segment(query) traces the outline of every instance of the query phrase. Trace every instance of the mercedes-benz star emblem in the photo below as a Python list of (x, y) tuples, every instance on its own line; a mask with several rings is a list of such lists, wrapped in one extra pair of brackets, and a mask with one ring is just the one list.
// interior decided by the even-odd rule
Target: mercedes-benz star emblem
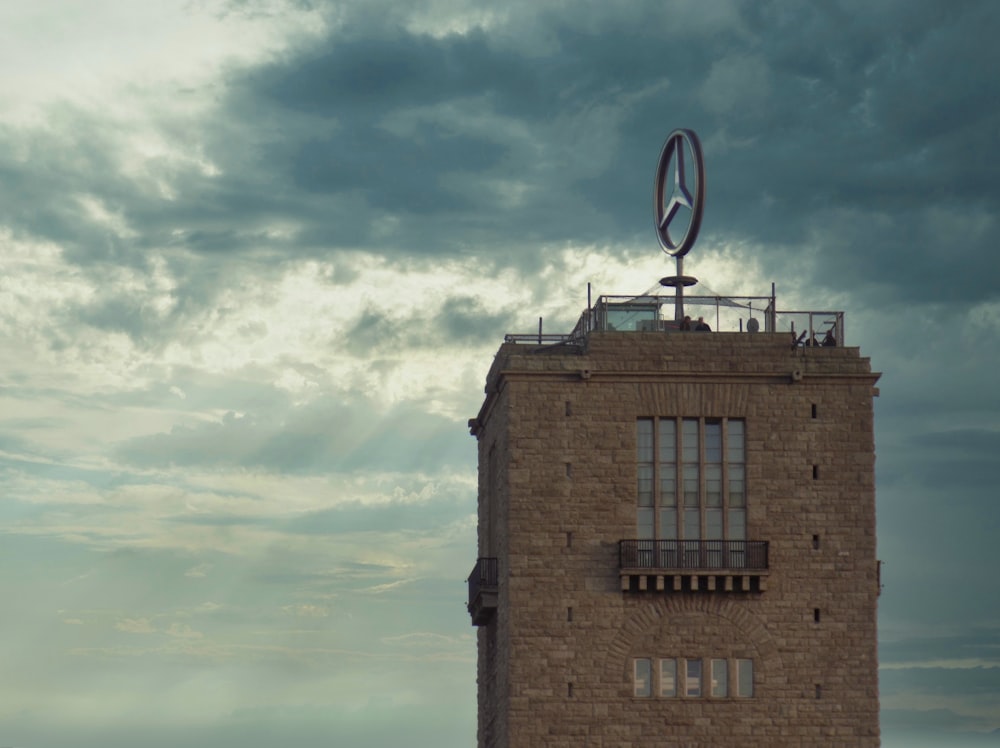
[[(690, 129), (677, 129), (669, 135), (663, 147), (657, 168), (654, 192), (654, 210), (658, 240), (665, 252), (676, 257), (682, 257), (692, 248), (700, 228), (704, 206), (705, 188), (704, 161), (700, 142), (696, 134)], [(670, 231), (671, 225), (676, 220), (680, 225), (684, 216), (679, 217), (682, 210), (691, 212), (683, 235), (676, 242)], [(689, 166), (693, 167), (693, 175), (689, 174)]]

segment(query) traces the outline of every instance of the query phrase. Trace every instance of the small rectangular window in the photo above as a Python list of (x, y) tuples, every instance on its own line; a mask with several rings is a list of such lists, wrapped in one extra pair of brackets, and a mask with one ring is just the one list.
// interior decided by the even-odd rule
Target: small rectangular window
[(660, 697), (677, 697), (677, 661), (674, 659), (660, 659), (659, 664), (660, 667), (659, 692)]
[(686, 660), (685, 687), (685, 696), (690, 697), (700, 697), (702, 694), (702, 664), (701, 660), (695, 659)]
[(728, 661), (721, 659), (713, 659), (711, 662), (711, 696), (717, 698), (724, 698), (728, 696)]
[(636, 658), (634, 661), (633, 683), (634, 687), (634, 696), (638, 697), (647, 698), (652, 696), (651, 678), (652, 670), (652, 664), (650, 659), (646, 658)]
[(748, 698), (753, 696), (753, 661), (749, 659), (736, 659), (736, 697)]

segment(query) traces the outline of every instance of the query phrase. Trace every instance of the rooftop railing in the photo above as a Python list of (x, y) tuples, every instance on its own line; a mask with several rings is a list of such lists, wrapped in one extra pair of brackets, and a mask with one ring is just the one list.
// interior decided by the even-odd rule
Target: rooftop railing
[[(706, 323), (711, 331), (738, 332), (790, 332), (795, 345), (844, 345), (844, 313), (840, 311), (777, 311), (774, 296), (683, 296), (683, 311), (692, 318), (691, 331), (696, 333), (699, 320)], [(538, 333), (506, 334), (504, 342), (534, 344), (580, 343), (593, 331), (656, 332), (686, 332), (677, 318), (677, 301), (675, 296), (642, 295), (638, 296), (602, 296), (590, 307), (583, 312), (572, 332), (565, 334), (544, 333), (540, 318)]]

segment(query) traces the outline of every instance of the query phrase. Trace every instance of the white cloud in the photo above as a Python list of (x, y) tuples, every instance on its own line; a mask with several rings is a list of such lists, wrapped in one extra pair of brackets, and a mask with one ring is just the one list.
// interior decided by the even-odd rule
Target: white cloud
[(138, 634), (146, 634), (155, 633), (157, 630), (148, 618), (141, 618), (131, 619), (127, 618), (119, 621), (114, 625), (116, 629), (127, 633)]
[(38, 0), (31, 3), (6, 3), (0, 9), (0, 66), (17, 74), (6, 75), (0, 83), (0, 117), (31, 121), (38, 115), (38, 107), (55, 100), (72, 100), (83, 106), (122, 108), (122, 95), (137, 90), (169, 90), (171, 84), (189, 88), (207, 84), (224, 72), (227, 65), (256, 63), (283, 50), (289, 45), (324, 32), (325, 26), (321, 13), (290, 3), (274, 3), (274, 13), (254, 15), (226, 13), (229, 4), (223, 1), (161, 0), (155, 3), (137, 3), (126, 0), (96, 0), (86, 3)]

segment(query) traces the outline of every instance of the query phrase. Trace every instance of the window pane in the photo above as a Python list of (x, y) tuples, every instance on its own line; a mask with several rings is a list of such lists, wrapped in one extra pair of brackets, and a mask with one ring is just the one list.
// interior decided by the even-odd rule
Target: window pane
[(713, 659), (711, 662), (711, 697), (722, 698), (728, 696), (728, 660)]
[(670, 465), (661, 465), (660, 476), (661, 504), (665, 506), (675, 506), (677, 499), (676, 478), (677, 480), (676, 466), (672, 464)]
[(637, 526), (638, 538), (643, 539), (650, 539), (654, 537), (654, 510), (651, 508), (641, 508), (637, 510)]
[(638, 502), (639, 506), (653, 506), (653, 466), (640, 464), (637, 469), (638, 483)]
[(729, 502), (730, 506), (744, 507), (746, 505), (745, 484), (745, 467), (741, 464), (734, 464), (730, 463), (728, 471), (729, 481)]
[(689, 697), (697, 697), (701, 696), (701, 683), (702, 665), (701, 660), (686, 660), (685, 695)]
[(722, 507), (722, 467), (718, 464), (707, 464), (705, 468), (706, 506)]
[(672, 419), (664, 419), (659, 422), (659, 434), (660, 438), (659, 451), (659, 459), (661, 463), (676, 463), (676, 422)]
[(749, 659), (736, 659), (737, 673), (737, 691), (736, 695), (740, 697), (749, 697), (753, 696), (753, 661)]
[(729, 514), (729, 529), (728, 540), (746, 540), (746, 509), (730, 509)]
[(651, 419), (639, 419), (637, 422), (637, 454), (639, 462), (653, 462), (653, 423)]
[(675, 508), (661, 510), (660, 515), (660, 538), (667, 539), (673, 540), (678, 538), (677, 512)]
[(705, 539), (714, 540), (720, 540), (723, 538), (722, 513), (722, 509), (711, 508), (706, 510), (706, 526)]
[(722, 434), (720, 422), (706, 422), (705, 427), (705, 459), (706, 463), (721, 463), (722, 459)]
[(728, 461), (731, 463), (741, 463), (745, 462), (745, 453), (744, 422), (741, 420), (731, 420), (727, 422)]
[(697, 419), (684, 419), (683, 424), (683, 445), (682, 443), (683, 461), (686, 463), (695, 463), (699, 462), (699, 447), (698, 428), (699, 424)]
[(633, 679), (634, 691), (634, 695), (638, 697), (649, 697), (652, 695), (651, 682), (651, 660), (646, 658), (638, 658), (634, 660), (634, 674)]
[(684, 514), (684, 538), (687, 540), (697, 540), (701, 539), (700, 510), (696, 508), (692, 509), (685, 509)]
[(686, 464), (683, 466), (683, 476), (684, 502), (686, 506), (699, 506), (699, 479), (698, 464)]
[(676, 680), (677, 670), (677, 664), (675, 659), (660, 659), (660, 671), (659, 694), (662, 697), (673, 697), (677, 696), (677, 684)]

